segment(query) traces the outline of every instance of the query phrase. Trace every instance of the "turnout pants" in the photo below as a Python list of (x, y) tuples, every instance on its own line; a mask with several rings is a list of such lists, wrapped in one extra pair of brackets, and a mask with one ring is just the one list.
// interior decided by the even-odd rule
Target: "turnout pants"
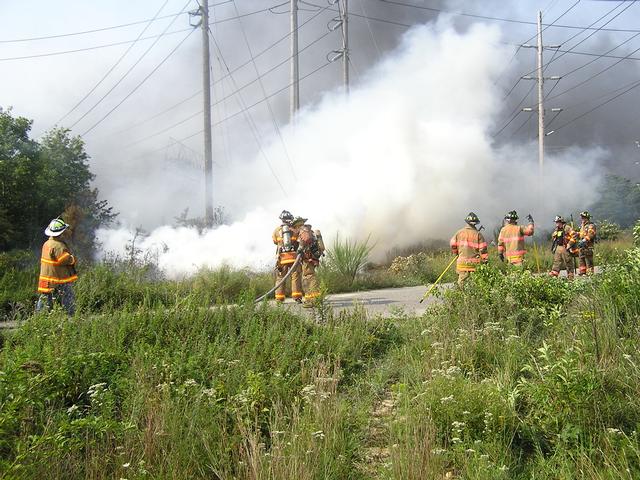
[(314, 303), (316, 299), (320, 296), (320, 290), (316, 275), (316, 265), (309, 261), (303, 261), (302, 266), (302, 285), (304, 293), (304, 304)]
[[(291, 283), (291, 297), (296, 300), (302, 299), (301, 270), (302, 270), (299, 264), (292, 273), (290, 277)], [(276, 283), (278, 283), (285, 277), (292, 265), (286, 265), (279, 267), (276, 271)], [(275, 299), (281, 302), (285, 300), (286, 296), (286, 281), (275, 291)]]
[(575, 272), (575, 259), (564, 246), (558, 246), (555, 252), (554, 256), (552, 269), (549, 273), (550, 276), (558, 277), (561, 270), (565, 269), (567, 272), (567, 276), (569, 279), (573, 279)]
[(584, 248), (579, 250), (579, 275), (592, 274), (594, 273), (594, 255), (593, 248)]

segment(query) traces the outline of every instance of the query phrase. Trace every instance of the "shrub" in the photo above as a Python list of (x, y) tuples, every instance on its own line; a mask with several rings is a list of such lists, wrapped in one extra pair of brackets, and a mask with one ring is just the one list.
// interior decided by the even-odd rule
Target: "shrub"
[(332, 248), (327, 250), (328, 261), (326, 267), (336, 272), (344, 278), (349, 285), (353, 284), (357, 274), (360, 273), (368, 261), (368, 256), (374, 246), (369, 244), (369, 237), (363, 241), (351, 240), (349, 239), (341, 240), (337, 233)]
[(618, 224), (604, 220), (597, 227), (597, 236), (599, 240), (617, 240), (620, 235), (622, 231), (621, 227)]

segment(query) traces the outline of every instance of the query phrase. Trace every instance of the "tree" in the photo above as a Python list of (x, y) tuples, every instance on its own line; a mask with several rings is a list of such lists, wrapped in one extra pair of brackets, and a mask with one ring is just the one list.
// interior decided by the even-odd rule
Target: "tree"
[(74, 248), (89, 256), (94, 246), (94, 232), (99, 226), (108, 225), (116, 215), (104, 200), (99, 200), (99, 191), (90, 187), (93, 177), (88, 164), (89, 157), (85, 151), (84, 143), (80, 137), (71, 137), (68, 129), (56, 128), (46, 134), (40, 144), (29, 138), (32, 122), (24, 117), (13, 117), (10, 110), (0, 110), (0, 251), (18, 248), (32, 248), (40, 244), (43, 238), (43, 229), (51, 219), (60, 216), (72, 225)]
[(614, 175), (607, 175), (604, 182), (599, 191), (598, 200), (591, 208), (591, 213), (596, 220), (608, 220), (617, 223), (624, 228), (631, 227), (640, 216), (640, 187), (627, 178)]

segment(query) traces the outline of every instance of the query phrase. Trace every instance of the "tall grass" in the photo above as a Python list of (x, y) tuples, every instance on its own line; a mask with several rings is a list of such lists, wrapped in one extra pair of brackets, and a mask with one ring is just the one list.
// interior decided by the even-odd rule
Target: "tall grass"
[(374, 246), (369, 243), (370, 237), (363, 241), (348, 239), (341, 240), (337, 233), (332, 246), (326, 253), (328, 261), (327, 268), (336, 272), (346, 280), (349, 285), (353, 284), (358, 273), (362, 271), (368, 261), (368, 257)]

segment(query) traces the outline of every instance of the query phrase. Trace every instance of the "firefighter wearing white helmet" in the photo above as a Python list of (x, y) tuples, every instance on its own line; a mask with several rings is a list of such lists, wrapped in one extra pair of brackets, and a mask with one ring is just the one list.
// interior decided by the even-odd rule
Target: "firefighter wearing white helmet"
[(51, 221), (45, 230), (45, 234), (49, 237), (42, 247), (40, 272), (38, 284), (38, 291), (40, 295), (36, 307), (37, 312), (45, 308), (52, 308), (54, 300), (58, 299), (69, 315), (73, 315), (75, 311), (75, 298), (72, 285), (78, 278), (76, 270), (76, 258), (71, 253), (66, 241), (70, 226), (59, 217)]
[[(280, 282), (287, 274), (289, 270), (294, 264), (297, 257), (299, 228), (293, 226), (294, 217), (289, 211), (283, 210), (279, 217), (282, 223), (274, 231), (272, 237), (273, 242), (276, 246), (276, 284)], [(299, 262), (291, 275), (291, 296), (297, 302), (302, 302), (302, 268)], [(279, 302), (284, 302), (286, 295), (285, 283), (278, 287), (275, 293), (275, 299)]]
[(457, 256), (456, 270), (458, 274), (458, 284), (462, 285), (472, 272), (474, 272), (479, 265), (488, 262), (488, 256), (487, 243), (482, 234), (477, 227), (480, 222), (477, 216), (474, 212), (470, 212), (465, 219), (467, 226), (461, 229), (451, 238), (450, 245), (452, 253)]

